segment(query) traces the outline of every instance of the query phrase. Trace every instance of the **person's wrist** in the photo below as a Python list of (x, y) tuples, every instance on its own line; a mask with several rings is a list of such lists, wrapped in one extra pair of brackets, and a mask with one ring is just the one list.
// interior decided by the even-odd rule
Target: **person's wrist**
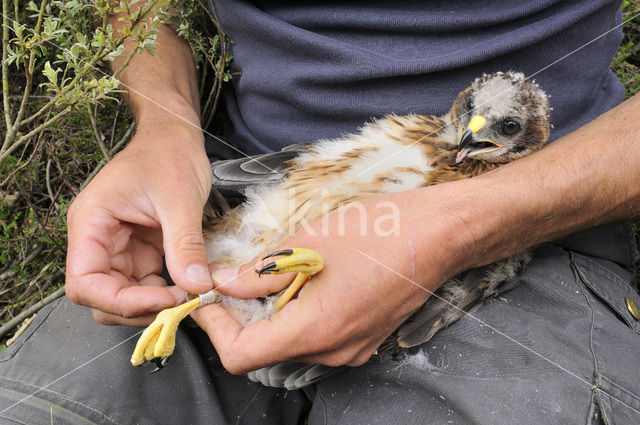
[[(126, 148), (116, 156), (109, 166), (123, 166), (127, 169), (134, 170), (142, 176), (149, 173), (160, 173), (153, 181), (161, 180), (167, 183), (167, 179), (178, 182), (184, 182), (188, 175), (191, 180), (191, 184), (201, 188), (203, 192), (207, 194), (211, 183), (211, 170), (204, 146), (204, 139), (202, 131), (198, 126), (172, 115), (164, 117), (150, 114), (137, 123), (136, 132)], [(197, 180), (193, 180), (193, 176), (197, 176)], [(149, 179), (148, 184), (153, 183)]]
[(412, 224), (419, 253), (432, 259), (427, 264), (438, 264), (441, 268), (441, 275), (437, 277), (443, 281), (464, 271), (487, 264), (487, 254), (491, 254), (485, 244), (493, 244), (495, 234), (501, 225), (500, 221), (506, 219), (491, 208), (492, 192), (470, 180), (463, 180), (430, 187), (418, 190), (419, 194), (415, 199), (417, 209), (422, 205), (428, 205), (428, 208), (423, 208), (424, 213), (417, 216), (418, 223)]
[(164, 95), (161, 99), (146, 99), (136, 105), (131, 105), (138, 128), (139, 129), (152, 129), (158, 126), (165, 127), (168, 125), (174, 125), (180, 128), (191, 129), (193, 132), (202, 133), (198, 106), (193, 104), (191, 101), (178, 94)]
[(172, 112), (162, 111), (148, 111), (139, 115), (136, 119), (136, 136), (131, 140), (131, 145), (142, 144), (148, 148), (160, 143), (162, 149), (168, 152), (174, 145), (184, 156), (191, 152), (204, 153), (204, 136), (202, 131), (197, 113), (184, 104), (173, 103), (168, 108)]
[(456, 235), (449, 238), (449, 250), (452, 254), (452, 270), (456, 273), (485, 265), (522, 251), (551, 238), (550, 230), (546, 229), (554, 220), (554, 213), (559, 202), (558, 193), (565, 193), (561, 182), (558, 187), (534, 186), (528, 183), (534, 179), (530, 175), (535, 171), (529, 167), (515, 167), (511, 164), (494, 171), (475, 178), (448, 184), (456, 186), (456, 196), (448, 195), (451, 199), (445, 208), (451, 218), (444, 221), (444, 233)]

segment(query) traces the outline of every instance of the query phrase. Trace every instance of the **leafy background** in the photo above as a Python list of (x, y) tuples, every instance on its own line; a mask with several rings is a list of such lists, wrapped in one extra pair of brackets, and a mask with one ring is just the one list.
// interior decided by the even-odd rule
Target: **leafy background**
[[(228, 40), (204, 5), (204, 0), (145, 0), (141, 12), (127, 13), (128, 6), (142, 1), (138, 0), (2, 1), (3, 25), (2, 41), (3, 51), (2, 80), (3, 86), (0, 127), (0, 236), (0, 345), (19, 323), (48, 301), (62, 295), (66, 239), (65, 214), (72, 199), (127, 142), (135, 130), (135, 126), (121, 99), (117, 80), (107, 71), (110, 60), (122, 53), (125, 40), (137, 44), (136, 54), (153, 53), (157, 25), (165, 21), (188, 41), (198, 64), (203, 108), (201, 119), (206, 129), (215, 124), (221, 84), (233, 77), (226, 68), (231, 59), (226, 53)], [(640, 90), (640, 20), (636, 18), (624, 25), (625, 36), (612, 67), (627, 89), (627, 98)], [(114, 33), (106, 22), (108, 7), (117, 6), (124, 12), (128, 35), (124, 38)], [(624, 20), (629, 20), (640, 11), (640, 0), (628, 0), (623, 3)], [(636, 221), (636, 232), (640, 230), (640, 221)], [(157, 18), (149, 18), (155, 12), (160, 12)]]
[[(66, 212), (72, 199), (128, 141), (135, 130), (135, 125), (122, 100), (116, 77), (136, 54), (151, 54), (155, 48), (157, 28), (160, 23), (167, 23), (189, 42), (199, 68), (202, 111), (201, 120), (208, 125), (213, 122), (222, 84), (231, 78), (227, 66), (231, 58), (226, 55), (227, 39), (205, 6), (206, 0), (2, 0), (2, 101), (0, 116), (0, 318), (0, 343), (14, 324), (29, 316), (45, 302), (63, 294), (66, 236)], [(123, 34), (115, 33), (106, 20), (110, 9), (122, 12)], [(124, 65), (110, 72), (109, 65), (116, 56), (122, 56)], [(136, 50), (124, 57), (124, 42), (135, 44)], [(136, 2), (140, 9), (130, 9)]]

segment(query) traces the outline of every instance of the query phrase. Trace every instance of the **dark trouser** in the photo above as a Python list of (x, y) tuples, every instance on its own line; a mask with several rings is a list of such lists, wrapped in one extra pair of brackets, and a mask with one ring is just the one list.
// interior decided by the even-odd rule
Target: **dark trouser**
[(628, 224), (619, 223), (576, 235), (559, 243), (538, 248), (533, 261), (522, 275), (508, 284), (498, 298), (438, 334), (434, 339), (402, 359), (348, 369), (305, 391), (292, 392), (267, 388), (225, 372), (206, 348), (198, 349), (206, 341), (197, 330), (195, 339), (180, 332), (175, 353), (168, 367), (153, 375), (148, 374), (149, 369), (130, 367), (128, 360), (140, 330), (123, 327), (105, 327), (93, 322), (88, 309), (73, 305), (65, 299), (45, 308), (25, 333), (0, 356), (0, 423), (54, 424), (69, 423), (168, 424), (240, 423), (247, 424), (296, 424), (309, 414), (309, 424), (610, 424), (623, 425), (640, 424), (640, 324), (629, 312), (624, 302), (628, 297), (640, 306), (640, 298), (634, 288), (632, 269), (635, 251)]

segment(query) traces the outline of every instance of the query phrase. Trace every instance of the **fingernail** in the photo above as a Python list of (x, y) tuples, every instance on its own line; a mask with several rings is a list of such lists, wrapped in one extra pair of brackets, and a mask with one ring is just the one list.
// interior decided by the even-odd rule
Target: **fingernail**
[(199, 264), (192, 264), (187, 267), (186, 272), (186, 278), (191, 282), (205, 286), (212, 287), (212, 282), (207, 267), (203, 265)]
[(238, 268), (221, 268), (213, 272), (213, 277), (216, 282), (220, 284), (225, 284), (231, 281), (237, 277), (238, 273)]

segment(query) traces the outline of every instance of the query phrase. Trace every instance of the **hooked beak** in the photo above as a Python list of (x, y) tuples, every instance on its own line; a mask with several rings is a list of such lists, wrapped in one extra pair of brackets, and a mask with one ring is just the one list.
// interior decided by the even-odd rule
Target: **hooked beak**
[[(467, 128), (462, 134), (459, 141), (459, 147), (457, 159), (460, 157), (461, 153), (466, 152), (464, 156), (460, 159), (461, 161), (469, 150), (469, 145), (471, 145), (475, 139), (472, 130)], [(457, 162), (461, 162), (459, 161), (457, 160)]]
[(501, 148), (503, 146), (489, 139), (477, 139), (476, 135), (486, 124), (485, 118), (480, 115), (475, 115), (460, 136), (459, 141), (459, 148), (456, 157), (456, 163), (460, 163), (467, 157), (471, 157), (481, 153), (485, 153), (492, 152)]

